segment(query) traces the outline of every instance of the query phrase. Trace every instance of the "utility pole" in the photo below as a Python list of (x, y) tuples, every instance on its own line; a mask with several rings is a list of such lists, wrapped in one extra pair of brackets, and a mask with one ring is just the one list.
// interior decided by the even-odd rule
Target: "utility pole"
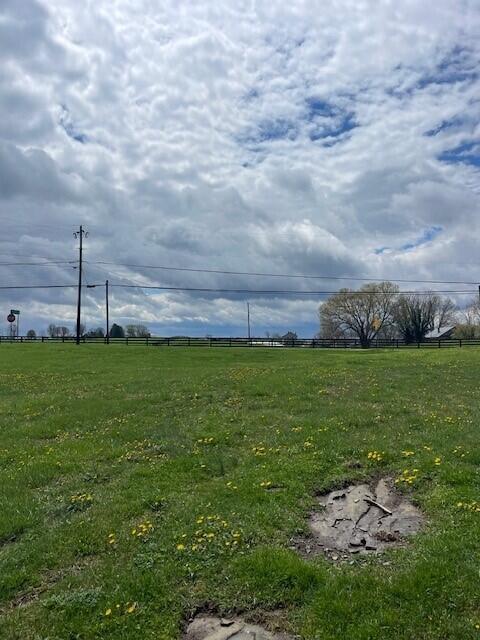
[(247, 304), (247, 318), (248, 336), (249, 341), (251, 337), (250, 330), (250, 306), (248, 301)]
[(79, 256), (78, 273), (79, 277), (78, 282), (77, 313), (76, 330), (76, 345), (80, 344), (81, 305), (82, 276), (83, 242), (82, 244), (83, 238), (88, 236), (88, 232), (85, 232), (81, 224), (78, 232), (74, 232), (74, 237), (79, 239)]
[(106, 343), (109, 344), (109, 280), (107, 279), (105, 283), (106, 303)]

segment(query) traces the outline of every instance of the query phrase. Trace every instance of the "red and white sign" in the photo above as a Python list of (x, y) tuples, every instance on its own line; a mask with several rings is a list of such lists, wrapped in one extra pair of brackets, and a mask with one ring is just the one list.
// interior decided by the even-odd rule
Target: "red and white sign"
[(16, 318), (14, 317), (16, 316), (10, 313), (7, 317), (8, 322), (12, 323), (14, 322)]

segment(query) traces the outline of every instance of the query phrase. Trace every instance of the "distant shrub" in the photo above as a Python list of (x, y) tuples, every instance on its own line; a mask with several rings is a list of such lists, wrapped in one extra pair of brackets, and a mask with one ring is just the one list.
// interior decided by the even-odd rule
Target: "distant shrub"
[(456, 339), (466, 339), (464, 340), (473, 339), (480, 339), (480, 326), (472, 324), (458, 324), (455, 328), (454, 332), (452, 337)]

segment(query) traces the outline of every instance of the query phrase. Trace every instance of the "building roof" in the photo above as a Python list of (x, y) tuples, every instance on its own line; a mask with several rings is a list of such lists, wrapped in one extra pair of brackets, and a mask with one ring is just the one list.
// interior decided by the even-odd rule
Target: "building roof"
[(427, 339), (439, 339), (443, 337), (445, 337), (452, 333), (452, 332), (455, 328), (455, 324), (451, 326), (447, 326), (440, 329), (435, 329), (427, 333), (425, 337)]

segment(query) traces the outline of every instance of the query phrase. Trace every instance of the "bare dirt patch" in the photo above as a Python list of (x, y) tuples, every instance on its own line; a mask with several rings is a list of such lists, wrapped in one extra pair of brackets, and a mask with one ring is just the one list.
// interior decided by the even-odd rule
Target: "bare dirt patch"
[(375, 554), (390, 548), (404, 545), (407, 538), (417, 533), (425, 520), (420, 510), (395, 490), (389, 480), (380, 479), (373, 488), (367, 484), (351, 485), (344, 489), (333, 491), (318, 498), (322, 510), (312, 514), (309, 521), (311, 536), (296, 541), (296, 547), (302, 554), (313, 554), (324, 553), (334, 560), (344, 559), (359, 554)]
[(272, 633), (262, 627), (257, 625), (249, 624), (238, 618), (228, 619), (199, 615), (190, 623), (184, 636), (184, 640), (293, 640), (293, 638), (284, 634)]

